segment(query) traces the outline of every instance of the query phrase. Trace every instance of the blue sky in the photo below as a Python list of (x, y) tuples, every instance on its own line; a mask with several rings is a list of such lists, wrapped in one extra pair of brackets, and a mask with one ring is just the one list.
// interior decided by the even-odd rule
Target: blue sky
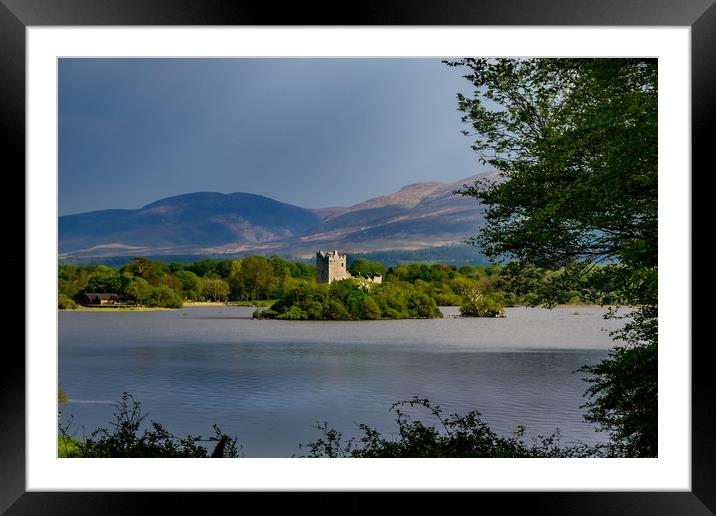
[(447, 67), (437, 59), (61, 59), (59, 66), (59, 215), (111, 208), (137, 208), (161, 198), (194, 191), (243, 192), (257, 193), (303, 207), (347, 206), (394, 190), (417, 181), (455, 181), (485, 170), (470, 147), (470, 139), (459, 132), (465, 127), (457, 110), (456, 93), (472, 91), (460, 69)]

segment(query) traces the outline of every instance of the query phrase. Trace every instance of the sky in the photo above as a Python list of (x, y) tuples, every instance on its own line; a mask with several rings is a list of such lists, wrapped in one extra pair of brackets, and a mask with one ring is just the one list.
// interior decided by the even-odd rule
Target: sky
[(459, 132), (466, 128), (457, 109), (456, 92), (469, 93), (473, 90), (460, 69), (446, 66), (439, 59), (393, 58), (312, 59), (308, 58), (175, 59), (65, 59), (59, 61), (59, 215), (114, 208), (135, 209), (164, 197), (199, 191), (256, 193), (306, 208), (351, 205), (419, 181), (456, 181), (486, 170), (470, 147), (471, 140)]

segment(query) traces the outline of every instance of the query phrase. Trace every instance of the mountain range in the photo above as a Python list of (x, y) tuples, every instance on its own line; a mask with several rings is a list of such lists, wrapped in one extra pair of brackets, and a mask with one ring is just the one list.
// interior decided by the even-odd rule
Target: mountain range
[(455, 195), (454, 191), (481, 178), (497, 178), (496, 171), (449, 183), (424, 182), (408, 185), (393, 193), (370, 199), (352, 206), (310, 209), (283, 203), (264, 196), (247, 193), (196, 192), (161, 199), (138, 209), (116, 209), (95, 211), (59, 217), (59, 259), (148, 255), (214, 255), (277, 254), (285, 256), (311, 258), (317, 249), (339, 249), (343, 252), (358, 253), (398, 250), (414, 250), (448, 246), (461, 243), (474, 234), (483, 217), (483, 208), (475, 198)]

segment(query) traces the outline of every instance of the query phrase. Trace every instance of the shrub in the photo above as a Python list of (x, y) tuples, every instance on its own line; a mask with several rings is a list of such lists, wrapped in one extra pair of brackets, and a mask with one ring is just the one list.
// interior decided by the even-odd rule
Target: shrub
[[(420, 318), (443, 317), (441, 312), (433, 299), (410, 284), (394, 282), (387, 284), (365, 285), (350, 279), (327, 284), (315, 285), (306, 283), (298, 285), (290, 290), (270, 307), (277, 314), (275, 318), (284, 319), (337, 320), (357, 320), (389, 318)], [(256, 318), (266, 317), (262, 315)]]
[(505, 317), (505, 308), (503, 303), (498, 296), (491, 294), (477, 294), (475, 295), (466, 295), (463, 303), (460, 307), (460, 315), (466, 317)]
[(173, 308), (178, 308), (183, 306), (183, 303), (181, 299), (174, 290), (165, 285), (160, 285), (160, 286), (153, 288), (147, 302), (147, 306)]
[(293, 320), (304, 320), (308, 319), (308, 314), (297, 306), (293, 305), (285, 311), (277, 316), (278, 319)]
[(124, 392), (116, 405), (115, 420), (112, 424), (113, 429), (99, 428), (83, 440), (78, 440), (68, 435), (67, 428), (60, 427), (61, 442), (70, 443), (59, 452), (68, 457), (113, 457), (117, 458), (162, 457), (205, 457), (209, 455), (206, 448), (196, 443), (203, 441), (216, 441), (217, 445), (212, 456), (237, 457), (239, 449), (236, 439), (222, 433), (218, 426), (214, 425), (215, 437), (207, 439), (197, 436), (178, 437), (166, 430), (160, 423), (151, 422), (151, 430), (139, 431), (147, 414), (141, 414), (141, 404), (128, 394)]
[(77, 303), (71, 298), (64, 294), (58, 294), (58, 309), (73, 309), (77, 308)]
[[(328, 428), (327, 422), (316, 426), (324, 436), (305, 445), (309, 451), (308, 457), (403, 458), (435, 457), (450, 458), (503, 458), (536, 457), (550, 458), (559, 457), (594, 457), (611, 456), (613, 450), (608, 445), (597, 445), (591, 446), (582, 444), (560, 447), (559, 429), (550, 435), (537, 437), (530, 444), (524, 440), (525, 427), (517, 426), (518, 430), (508, 437), (497, 434), (484, 423), (478, 411), (471, 411), (464, 415), (455, 414), (445, 417), (439, 406), (433, 406), (429, 400), (414, 397), (410, 400), (398, 402), (391, 407), (391, 411), (395, 411), (398, 432), (393, 439), (386, 439), (376, 430), (364, 424), (358, 425), (363, 435), (358, 439), (353, 438), (343, 443), (341, 432)], [(429, 424), (419, 420), (413, 420), (400, 409), (406, 405), (412, 407), (422, 407), (427, 409), (437, 424)]]
[(275, 311), (270, 309), (266, 309), (256, 308), (254, 312), (252, 317), (255, 319), (275, 319), (279, 314)]

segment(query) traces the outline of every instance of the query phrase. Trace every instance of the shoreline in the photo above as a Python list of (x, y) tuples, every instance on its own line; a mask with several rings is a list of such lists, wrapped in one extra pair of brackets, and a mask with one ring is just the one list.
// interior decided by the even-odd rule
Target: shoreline
[(112, 312), (114, 313), (119, 312), (145, 312), (164, 311), (177, 310), (173, 308), (157, 307), (117, 307), (111, 306), (102, 308), (96, 307), (90, 307), (78, 306), (77, 308), (71, 309), (57, 309), (61, 312), (80, 312), (89, 313)]
[[(241, 302), (241, 304), (237, 304), (222, 302), (185, 302), (182, 307), (177, 308), (155, 307), (115, 307), (111, 306), (105, 307), (86, 307), (82, 306), (72, 309), (57, 309), (61, 312), (72, 312), (93, 313), (110, 312), (114, 313), (121, 312), (150, 312), (178, 310), (182, 308), (202, 307), (225, 308), (238, 308), (242, 307), (261, 308), (267, 308), (271, 305), (263, 301), (259, 301), (258, 304), (251, 304), (248, 302)], [(570, 303), (566, 304), (558, 304), (551, 308), (539, 306), (516, 305), (505, 308), (529, 308), (542, 309), (565, 308), (602, 308), (606, 310), (612, 308), (630, 308), (626, 306), (620, 305), (579, 304)], [(454, 308), (460, 308), (456, 304)]]

